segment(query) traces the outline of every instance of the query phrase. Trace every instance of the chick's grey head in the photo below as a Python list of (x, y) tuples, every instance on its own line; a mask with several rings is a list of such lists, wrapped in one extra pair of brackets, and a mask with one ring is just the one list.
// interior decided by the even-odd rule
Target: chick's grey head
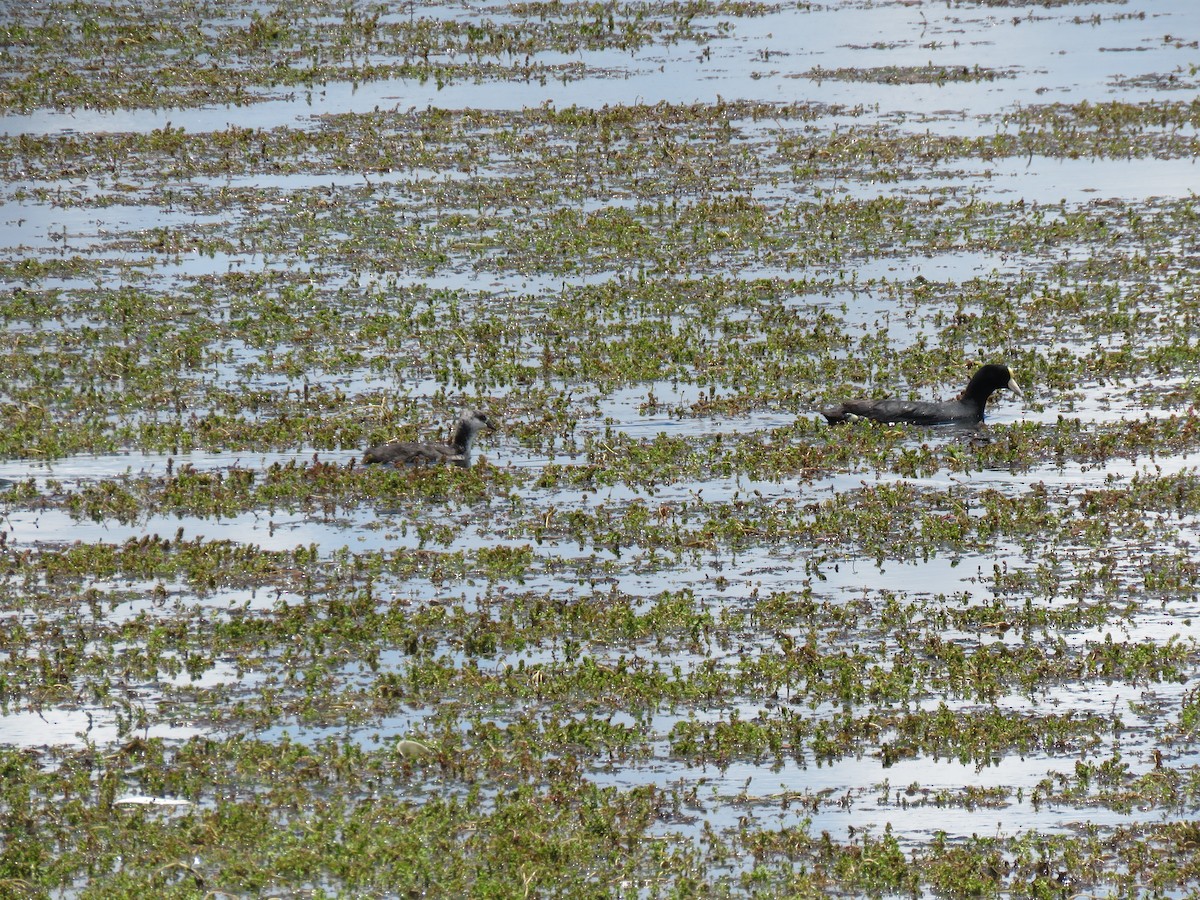
[(491, 418), (482, 410), (471, 410), (464, 413), (459, 421), (473, 432), (477, 432), (484, 429), (491, 431), (496, 429), (496, 422)]
[(465, 411), (457, 424), (453, 438), (452, 444), (464, 458), (468, 459), (477, 434), (482, 430), (492, 431), (496, 428), (493, 420), (481, 410)]

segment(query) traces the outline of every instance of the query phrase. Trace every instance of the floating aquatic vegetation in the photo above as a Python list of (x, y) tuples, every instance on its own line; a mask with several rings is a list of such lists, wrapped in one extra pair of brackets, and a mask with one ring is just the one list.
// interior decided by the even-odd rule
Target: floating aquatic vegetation
[[(2, 27), (0, 358), (4, 363), (0, 575), (0, 894), (106, 896), (505, 894), (693, 896), (1188, 894), (1200, 881), (1186, 849), (1195, 844), (1200, 493), (1193, 173), (1196, 111), (1176, 89), (1195, 80), (1175, 19), (1057, 4), (912, 9), (908, 4), (524, 3), (479, 10), (310, 3), (278, 10), (216, 0), (179, 6), (51, 4), (19, 9)], [(949, 397), (986, 361), (1010, 365), (1028, 396), (993, 405), (980, 430), (825, 425), (816, 410), (834, 396)], [(402, 472), (361, 466), (362, 449), (385, 440), (435, 437), (464, 408), (486, 407), (503, 423), (471, 468)], [(1029, 46), (1080, 46), (1069, 55), (1032, 61)]]

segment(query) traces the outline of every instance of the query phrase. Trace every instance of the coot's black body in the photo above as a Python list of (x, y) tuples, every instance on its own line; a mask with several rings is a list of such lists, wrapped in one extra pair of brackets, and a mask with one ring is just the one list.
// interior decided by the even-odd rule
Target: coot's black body
[(982, 422), (988, 398), (997, 390), (1007, 389), (1019, 396), (1024, 396), (1008, 368), (1002, 365), (988, 364), (978, 370), (962, 393), (952, 400), (936, 401), (873, 400), (865, 399), (848, 400), (820, 411), (830, 423), (836, 423), (860, 419), (869, 419), (886, 423), (902, 423), (922, 425), (943, 425), (947, 424), (970, 425)]

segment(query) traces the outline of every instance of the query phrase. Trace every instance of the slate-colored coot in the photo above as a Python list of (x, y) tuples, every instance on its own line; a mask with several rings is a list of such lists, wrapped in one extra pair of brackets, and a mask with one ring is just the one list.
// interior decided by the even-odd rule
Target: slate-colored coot
[(484, 412), (477, 410), (464, 413), (458, 422), (450, 443), (431, 443), (395, 441), (373, 446), (364, 452), (363, 459), (364, 464), (377, 464), (398, 467), (447, 463), (463, 467), (470, 466), (472, 448), (477, 435), (482, 430), (495, 430), (495, 424)]
[(957, 424), (968, 425), (982, 422), (988, 398), (997, 390), (1008, 389), (1020, 397), (1023, 393), (1007, 367), (1002, 365), (991, 364), (983, 366), (976, 372), (963, 392), (954, 399), (946, 401), (916, 401), (859, 399), (845, 401), (820, 411), (832, 424), (864, 418), (887, 423), (905, 423), (923, 425)]

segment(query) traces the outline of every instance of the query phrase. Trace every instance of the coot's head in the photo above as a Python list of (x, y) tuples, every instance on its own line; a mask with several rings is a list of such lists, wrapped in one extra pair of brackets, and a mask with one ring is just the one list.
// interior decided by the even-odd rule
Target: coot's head
[(1023, 393), (1008, 367), (1003, 365), (995, 364), (989, 364), (981, 367), (973, 376), (964, 393), (964, 397), (970, 397), (984, 401), (997, 390), (1006, 389), (1011, 391), (1019, 397), (1023, 397)]

